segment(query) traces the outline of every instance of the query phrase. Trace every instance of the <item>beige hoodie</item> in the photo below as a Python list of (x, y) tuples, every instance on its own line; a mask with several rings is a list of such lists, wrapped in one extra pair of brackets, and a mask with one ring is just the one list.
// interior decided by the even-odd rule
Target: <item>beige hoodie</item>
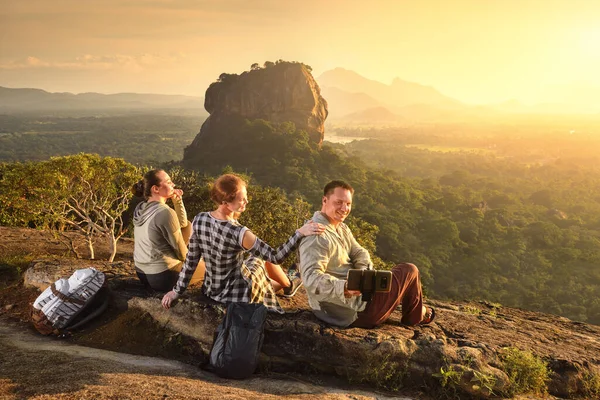
[(182, 202), (178, 201), (174, 203), (176, 210), (171, 209), (168, 205), (158, 202), (141, 202), (134, 211), (133, 223), (134, 227), (134, 260), (135, 266), (147, 274), (156, 274), (175, 268), (183, 262), (187, 254), (187, 248), (182, 237), (180, 219), (187, 225), (187, 216)]

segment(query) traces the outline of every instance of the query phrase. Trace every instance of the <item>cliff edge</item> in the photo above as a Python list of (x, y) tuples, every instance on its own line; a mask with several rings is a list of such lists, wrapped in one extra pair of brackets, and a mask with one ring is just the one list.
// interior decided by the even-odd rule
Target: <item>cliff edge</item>
[[(340, 328), (329, 326), (316, 319), (307, 306), (306, 295), (302, 288), (293, 299), (279, 299), (288, 315), (269, 315), (265, 329), (265, 336), (259, 368), (263, 371), (300, 372), (336, 376), (354, 383), (361, 383), (387, 390), (417, 390), (435, 398), (512, 398), (521, 394), (550, 395), (562, 398), (597, 398), (600, 394), (600, 327), (556, 316), (506, 307), (488, 302), (445, 302), (429, 300), (438, 310), (438, 316), (432, 325), (411, 327), (400, 324), (401, 311), (396, 309), (389, 321), (376, 329)], [(135, 352), (139, 348), (157, 353), (144, 354), (172, 357), (201, 366), (206, 364), (216, 326), (223, 315), (223, 307), (207, 301), (198, 290), (192, 290), (169, 311), (162, 309), (159, 296), (146, 296), (131, 271), (125, 274), (123, 263), (94, 262), (96, 267), (107, 272), (116, 299), (111, 312), (104, 320), (75, 337), (77, 343), (124, 352)], [(81, 268), (68, 259), (35, 260), (25, 275), (25, 286), (43, 287), (61, 276), (68, 276), (73, 269)], [(139, 343), (143, 338), (152, 338), (152, 343)], [(163, 353), (165, 346), (172, 346)]]

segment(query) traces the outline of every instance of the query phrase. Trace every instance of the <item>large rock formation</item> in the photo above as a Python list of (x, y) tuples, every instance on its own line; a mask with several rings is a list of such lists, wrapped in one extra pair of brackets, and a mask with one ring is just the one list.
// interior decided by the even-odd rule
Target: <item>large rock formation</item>
[[(485, 302), (428, 302), (437, 308), (438, 316), (432, 325), (409, 327), (400, 325), (400, 310), (395, 311), (388, 322), (377, 329), (335, 328), (320, 322), (308, 309), (302, 287), (294, 299), (280, 299), (285, 310), (295, 309), (299, 312), (282, 315), (269, 315), (266, 325), (260, 368), (273, 371), (310, 371), (315, 373), (340, 376), (352, 382), (362, 382), (389, 389), (428, 387), (427, 391), (436, 398), (494, 398), (498, 395), (509, 396), (518, 393), (513, 387), (517, 383), (526, 389), (521, 379), (529, 379), (537, 373), (536, 364), (521, 355), (534, 354), (548, 366), (549, 375), (546, 383), (541, 376), (538, 383), (551, 394), (565, 398), (596, 398), (600, 393), (600, 327), (572, 321), (562, 317), (508, 308)], [(110, 287), (124, 305), (101, 325), (79, 337), (79, 343), (128, 352), (136, 344), (123, 337), (145, 337), (151, 329), (152, 335), (162, 337), (164, 342), (175, 342), (182, 358), (187, 354), (194, 363), (205, 364), (211, 347), (214, 331), (223, 314), (223, 307), (209, 302), (195, 291), (189, 292), (168, 312), (161, 307), (160, 296), (145, 296), (143, 290), (136, 289), (140, 282), (123, 273), (123, 264), (116, 264), (116, 273), (110, 273), (110, 265), (94, 262), (98, 268), (108, 273)], [(25, 277), (25, 285), (40, 287), (53, 281), (58, 274), (68, 276), (75, 266), (68, 260), (34, 261)], [(512, 361), (506, 362), (503, 357), (514, 348)]]
[(222, 74), (218, 82), (212, 83), (206, 91), (205, 100), (205, 108), (210, 114), (192, 144), (185, 149), (184, 160), (189, 159), (197, 150), (202, 149), (204, 143), (220, 136), (223, 122), (240, 117), (251, 120), (262, 119), (276, 123), (291, 121), (295, 124), (297, 129), (305, 130), (312, 141), (321, 145), (324, 135), (324, 122), (328, 114), (326, 102), (321, 95), (319, 87), (307, 67), (300, 63), (283, 62), (264, 68), (245, 72), (240, 75), (232, 74)]

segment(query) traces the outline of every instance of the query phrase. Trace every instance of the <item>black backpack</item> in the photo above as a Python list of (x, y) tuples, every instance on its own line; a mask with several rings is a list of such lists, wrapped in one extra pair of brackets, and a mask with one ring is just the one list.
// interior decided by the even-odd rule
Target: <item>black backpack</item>
[(264, 326), (267, 314), (267, 309), (263, 304), (255, 303), (228, 303), (226, 315), (217, 328), (214, 339), (213, 346), (210, 353), (210, 365), (217, 375), (225, 378), (242, 379), (249, 377), (254, 373), (258, 363), (258, 359), (264, 336)]

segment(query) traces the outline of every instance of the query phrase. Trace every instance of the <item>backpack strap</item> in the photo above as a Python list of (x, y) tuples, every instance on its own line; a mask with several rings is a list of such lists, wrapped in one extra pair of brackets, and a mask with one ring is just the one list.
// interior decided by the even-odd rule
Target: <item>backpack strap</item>
[(85, 305), (86, 302), (82, 300), (75, 298), (69, 296), (64, 294), (56, 289), (55, 283), (54, 282), (51, 286), (51, 290), (54, 295), (64, 302), (76, 304), (81, 306)]
[(54, 334), (56, 335), (61, 334), (59, 330), (53, 327), (52, 323), (48, 320), (46, 316), (42, 311), (32, 307), (31, 310), (31, 319), (34, 326), (41, 334), (46, 335)]

